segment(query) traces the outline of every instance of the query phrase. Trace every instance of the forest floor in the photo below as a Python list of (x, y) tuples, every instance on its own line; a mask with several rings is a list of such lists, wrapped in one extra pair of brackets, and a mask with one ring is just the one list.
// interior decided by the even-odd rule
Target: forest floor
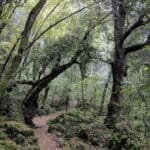
[(52, 133), (49, 133), (48, 130), (48, 124), (47, 124), (49, 120), (53, 120), (57, 117), (65, 113), (65, 111), (61, 111), (57, 112), (47, 116), (35, 117), (33, 120), (34, 123), (36, 127), (34, 130), (35, 135), (38, 141), (38, 142), (40, 149), (41, 150), (63, 150), (61, 143), (62, 139), (58, 138), (57, 136)]

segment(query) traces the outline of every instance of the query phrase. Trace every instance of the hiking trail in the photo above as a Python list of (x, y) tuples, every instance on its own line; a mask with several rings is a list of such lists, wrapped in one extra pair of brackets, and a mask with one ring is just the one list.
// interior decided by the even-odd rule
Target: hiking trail
[(60, 116), (60, 115), (65, 113), (65, 111), (61, 111), (54, 113), (50, 115), (46, 116), (37, 117), (33, 118), (33, 122), (34, 122), (36, 128), (34, 130), (35, 137), (37, 138), (40, 149), (41, 150), (63, 150), (63, 147), (61, 143), (62, 140), (52, 133), (49, 133), (48, 130), (48, 126), (47, 124), (49, 120), (53, 120), (57, 117)]

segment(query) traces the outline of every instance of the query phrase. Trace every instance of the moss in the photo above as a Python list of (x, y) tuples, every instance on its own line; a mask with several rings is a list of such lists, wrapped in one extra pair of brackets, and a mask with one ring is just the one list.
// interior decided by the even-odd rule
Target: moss
[(109, 137), (110, 136), (108, 136), (110, 132), (109, 131), (103, 124), (102, 119), (97, 116), (95, 116), (95, 113), (88, 113), (87, 111), (86, 116), (85, 116), (83, 111), (75, 110), (74, 111), (61, 115), (55, 119), (51, 121), (49, 121), (49, 132), (55, 132), (55, 129), (58, 133), (59, 131), (65, 139), (70, 139), (70, 140), (75, 137), (79, 139), (81, 139), (75, 142), (76, 144), (76, 148), (74, 145), (71, 150), (78, 149), (84, 150), (85, 149), (84, 146), (87, 145), (92, 145), (93, 147), (97, 147), (97, 146), (101, 147), (105, 147), (108, 145)]
[(2, 122), (0, 126), (0, 128), (5, 128), (5, 132), (12, 137), (14, 137), (18, 134), (21, 134), (25, 136), (30, 136), (34, 135), (34, 134), (33, 130), (29, 128), (24, 124), (19, 122), (13, 121), (8, 121), (6, 122)]
[(37, 145), (37, 140), (34, 136), (34, 133), (32, 129), (27, 126), (22, 122), (10, 121), (2, 121), (0, 125), (0, 142), (1, 140), (0, 146), (0, 150), (39, 150), (38, 143)]
[(7, 140), (4, 141), (0, 140), (0, 150), (18, 150), (18, 148), (15, 142)]
[(51, 132), (51, 130), (57, 130), (63, 133), (65, 132), (65, 127), (59, 123), (58, 123), (54, 125), (50, 125), (48, 131)]
[(33, 136), (32, 136), (28, 138), (28, 142), (29, 144), (33, 144), (37, 143), (37, 138)]
[(0, 130), (0, 140), (6, 140), (7, 136), (4, 132)]
[(64, 150), (90, 150), (88, 149), (97, 150), (95, 148), (91, 146), (89, 149), (89, 145), (85, 143), (79, 139), (74, 137), (75, 138), (73, 138), (70, 140), (65, 140), (65, 145)]
[(24, 136), (21, 134), (17, 134), (15, 140), (16, 143), (19, 144), (23, 144), (25, 141), (25, 136)]

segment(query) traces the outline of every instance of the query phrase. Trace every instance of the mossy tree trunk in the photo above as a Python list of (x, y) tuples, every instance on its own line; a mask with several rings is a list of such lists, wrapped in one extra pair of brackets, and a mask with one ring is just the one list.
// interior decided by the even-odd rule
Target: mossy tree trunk
[[(18, 69), (23, 58), (23, 55), (26, 50), (29, 43), (30, 34), (35, 21), (37, 17), (41, 11), (47, 0), (39, 0), (37, 4), (35, 6), (30, 12), (28, 17), (23, 31), (20, 38), (20, 43), (18, 39), (17, 41), (19, 45), (17, 51), (18, 52), (14, 55), (15, 56), (11, 55), (11, 59), (9, 59), (5, 65), (5, 66), (2, 73), (1, 71), (0, 86), (0, 96), (1, 98), (3, 94), (9, 85), (9, 82), (15, 78), (16, 77), (17, 69)], [(17, 43), (15, 43), (15, 45), (11, 51), (14, 51), (17, 45)]]
[(70, 62), (64, 65), (54, 68), (51, 72), (51, 73), (41, 79), (36, 82), (35, 83), (28, 93), (23, 101), (22, 108), (25, 122), (30, 125), (34, 125), (33, 124), (32, 120), (36, 113), (38, 108), (38, 98), (40, 93), (43, 89), (47, 87), (50, 82), (63, 72), (70, 67), (75, 63), (75, 61), (73, 58)]

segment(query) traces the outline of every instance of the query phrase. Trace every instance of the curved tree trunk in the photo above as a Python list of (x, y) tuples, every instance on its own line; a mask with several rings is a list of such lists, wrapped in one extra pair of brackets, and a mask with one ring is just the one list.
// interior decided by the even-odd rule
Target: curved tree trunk
[(37, 100), (39, 95), (38, 92), (36, 95), (34, 92), (30, 98), (29, 97), (25, 103), (24, 101), (22, 107), (24, 119), (25, 123), (29, 125), (34, 126), (33, 122), (32, 121), (32, 120), (36, 113), (38, 108), (38, 104)]
[(40, 79), (36, 82), (35, 83), (28, 93), (23, 102), (22, 108), (24, 117), (26, 123), (30, 125), (34, 125), (33, 124), (32, 120), (36, 113), (38, 108), (38, 102), (37, 102), (40, 92), (54, 79), (77, 62), (78, 57), (81, 55), (86, 48), (87, 47), (82, 47), (84, 43), (85, 42), (87, 41), (91, 31), (94, 29), (92, 25), (92, 29), (91, 26), (90, 26), (85, 33), (82, 40), (81, 41), (81, 48), (79, 45), (79, 48), (75, 53), (74, 55), (69, 62), (61, 66), (57, 66), (57, 65), (52, 69), (51, 73), (41, 79)]
[(50, 74), (41, 79), (35, 83), (28, 93), (23, 101), (22, 108), (23, 113), (25, 122), (30, 125), (34, 125), (33, 124), (32, 120), (36, 113), (38, 108), (38, 98), (41, 91), (46, 87), (47, 87), (50, 82), (63, 72), (74, 64), (74, 61), (73, 61), (69, 62), (69, 63), (62, 66), (59, 66), (53, 69)]

